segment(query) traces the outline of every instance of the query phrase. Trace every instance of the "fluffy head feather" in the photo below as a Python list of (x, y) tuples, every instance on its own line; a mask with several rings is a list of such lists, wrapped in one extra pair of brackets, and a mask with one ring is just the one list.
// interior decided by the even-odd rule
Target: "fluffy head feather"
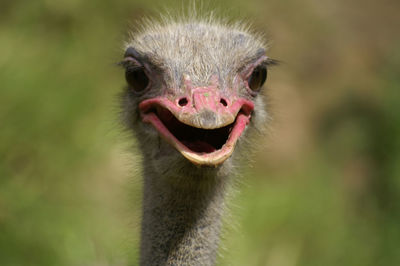
[(202, 86), (208, 81), (211, 76), (217, 74), (220, 78), (220, 82), (225, 82), (229, 81), (229, 77), (233, 77), (232, 73), (235, 73), (261, 53), (265, 53), (267, 46), (262, 37), (256, 34), (252, 33), (247, 25), (243, 23), (235, 23), (229, 24), (211, 17), (207, 18), (200, 18), (194, 16), (179, 19), (165, 18), (158, 21), (150, 20), (144, 20), (141, 29), (137, 32), (131, 34), (129, 39), (125, 44), (125, 48), (134, 47), (138, 52), (147, 56), (153, 64), (164, 70), (169, 78), (170, 86), (179, 87), (183, 73), (189, 75), (194, 85)]

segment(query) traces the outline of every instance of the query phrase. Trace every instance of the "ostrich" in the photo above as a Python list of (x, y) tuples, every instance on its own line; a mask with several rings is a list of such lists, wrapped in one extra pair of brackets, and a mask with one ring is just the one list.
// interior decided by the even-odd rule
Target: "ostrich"
[(216, 260), (226, 196), (229, 192), (235, 172), (235, 163), (248, 156), (249, 143), (244, 140), (263, 127), (268, 117), (260, 91), (267, 77), (267, 67), (277, 62), (266, 56), (266, 46), (262, 39), (240, 23), (231, 24), (211, 19), (184, 18), (179, 20), (167, 19), (159, 22), (147, 21), (139, 32), (134, 33), (125, 44), (124, 55), (121, 64), (125, 70), (126, 87), (122, 95), (123, 120), (130, 131), (134, 133), (143, 157), (143, 206), (140, 247), (140, 265), (214, 265)]

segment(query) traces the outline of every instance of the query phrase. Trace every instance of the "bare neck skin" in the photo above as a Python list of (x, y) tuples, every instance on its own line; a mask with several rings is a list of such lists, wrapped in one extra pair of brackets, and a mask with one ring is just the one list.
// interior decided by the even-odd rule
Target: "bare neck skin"
[[(155, 176), (153, 171), (148, 167), (145, 171), (143, 205), (142, 233), (141, 238), (140, 265), (214, 265), (218, 249), (219, 237), (221, 225), (221, 218), (224, 208), (225, 185), (227, 178), (222, 177), (198, 176), (199, 180), (193, 180), (193, 176), (178, 176), (166, 178), (162, 176)], [(171, 182), (171, 180), (185, 180), (186, 177), (191, 182)]]

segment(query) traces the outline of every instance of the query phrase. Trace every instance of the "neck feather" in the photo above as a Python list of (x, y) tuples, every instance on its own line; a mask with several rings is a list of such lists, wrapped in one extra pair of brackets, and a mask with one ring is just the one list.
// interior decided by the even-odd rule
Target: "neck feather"
[[(221, 218), (224, 208), (224, 201), (228, 177), (224, 176), (213, 176), (207, 175), (194, 178), (190, 175), (184, 176), (155, 176), (151, 169), (145, 168), (141, 245), (140, 265), (214, 265), (216, 258), (218, 247), (221, 224)], [(177, 180), (187, 180), (184, 182), (173, 182)]]

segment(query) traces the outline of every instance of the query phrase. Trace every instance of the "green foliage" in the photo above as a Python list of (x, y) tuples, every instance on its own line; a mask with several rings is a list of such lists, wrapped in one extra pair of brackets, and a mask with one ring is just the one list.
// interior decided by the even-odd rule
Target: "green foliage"
[[(272, 126), (277, 135), (260, 141), (268, 147), (258, 153), (254, 169), (247, 169), (243, 179), (242, 193), (234, 200), (233, 217), (237, 228), (227, 232), (220, 265), (333, 265), (396, 265), (400, 260), (398, 249), (400, 238), (400, 114), (399, 95), (400, 41), (396, 26), (398, 5), (396, 1), (385, 0), (386, 4), (370, 1), (337, 2), (295, 1), (221, 1), (217, 7), (233, 19), (239, 16), (251, 18), (256, 29), (267, 32), (274, 40), (270, 55), (285, 62), (269, 74), (268, 94), (277, 121)], [(165, 6), (178, 11), (185, 5), (178, 1), (166, 3), (162, 1), (55, 1), (41, 0), (37, 1), (10, 1), (1, 3), (0, 34), (0, 265), (135, 265), (137, 260), (140, 208), (140, 177), (131, 170), (139, 165), (138, 158), (127, 154), (126, 149), (130, 144), (118, 123), (118, 93), (124, 85), (122, 72), (115, 65), (123, 53), (120, 49), (128, 24), (145, 15), (157, 14), (157, 10)]]

